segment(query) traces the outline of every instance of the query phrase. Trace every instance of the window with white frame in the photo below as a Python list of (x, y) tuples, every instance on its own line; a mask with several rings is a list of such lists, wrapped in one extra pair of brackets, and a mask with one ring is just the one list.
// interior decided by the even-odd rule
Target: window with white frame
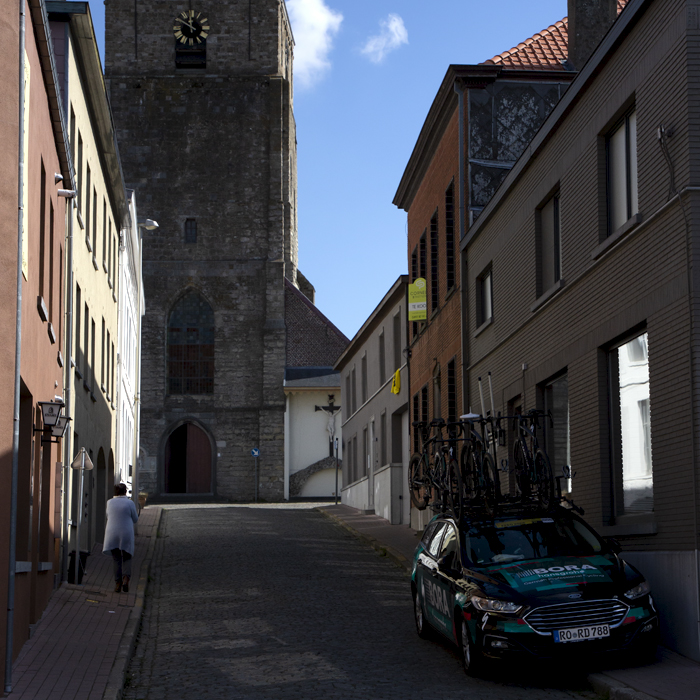
[(616, 125), (608, 135), (606, 140), (607, 150), (607, 163), (608, 189), (607, 193), (608, 211), (608, 234), (612, 233), (618, 229), (638, 212), (637, 157), (637, 124), (636, 109), (632, 108)]
[(650, 512), (654, 509), (653, 486), (652, 440), (650, 418), (650, 393), (648, 347), (648, 333), (643, 333), (610, 350), (610, 374), (614, 459), (613, 467), (614, 503), (614, 515), (622, 515)]
[(491, 320), (493, 315), (492, 280), (492, 271), (490, 265), (477, 279), (476, 291), (477, 311), (477, 327)]
[(552, 288), (561, 278), (561, 247), (560, 224), (560, 202), (559, 193), (555, 193), (538, 211), (539, 219), (539, 264), (540, 268), (538, 296)]

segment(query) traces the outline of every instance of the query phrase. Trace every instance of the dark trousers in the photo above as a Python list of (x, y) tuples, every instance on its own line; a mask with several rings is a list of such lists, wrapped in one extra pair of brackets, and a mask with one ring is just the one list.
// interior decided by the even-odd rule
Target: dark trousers
[(116, 548), (111, 550), (113, 562), (115, 582), (121, 582), (123, 576), (131, 577), (131, 563), (132, 555), (125, 551)]

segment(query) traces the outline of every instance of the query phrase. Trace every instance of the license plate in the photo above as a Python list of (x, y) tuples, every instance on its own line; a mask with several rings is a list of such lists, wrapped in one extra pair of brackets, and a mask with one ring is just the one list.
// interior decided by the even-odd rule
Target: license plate
[(553, 631), (554, 641), (558, 643), (575, 642), (598, 639), (610, 637), (609, 625), (598, 625), (558, 630)]

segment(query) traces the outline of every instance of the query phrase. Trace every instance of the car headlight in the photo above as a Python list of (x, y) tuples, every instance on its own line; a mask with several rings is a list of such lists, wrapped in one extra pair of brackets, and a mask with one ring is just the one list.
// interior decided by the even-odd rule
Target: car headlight
[(624, 594), (627, 599), (633, 600), (648, 594), (650, 591), (650, 586), (646, 580), (641, 583), (628, 591)]
[(486, 612), (511, 613), (516, 613), (520, 611), (522, 607), (521, 605), (511, 602), (495, 599), (473, 596), (471, 601), (475, 607), (479, 610)]

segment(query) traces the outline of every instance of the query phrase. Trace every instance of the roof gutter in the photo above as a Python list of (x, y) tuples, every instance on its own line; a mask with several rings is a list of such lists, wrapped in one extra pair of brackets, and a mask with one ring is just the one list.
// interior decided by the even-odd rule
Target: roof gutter
[(64, 21), (69, 21), (77, 65), (86, 86), (85, 93), (91, 118), (94, 120), (98, 152), (109, 181), (108, 196), (118, 219), (115, 223), (118, 230), (125, 228), (129, 215), (127, 200), (113, 117), (107, 96), (105, 83), (92, 20), (88, 3), (65, 0), (50, 0), (46, 5), (47, 10), (53, 16)]

